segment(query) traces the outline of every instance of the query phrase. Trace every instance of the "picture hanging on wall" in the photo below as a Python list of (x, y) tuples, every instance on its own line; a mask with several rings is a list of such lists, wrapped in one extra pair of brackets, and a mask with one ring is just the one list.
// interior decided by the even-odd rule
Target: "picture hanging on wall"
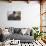
[(8, 20), (21, 20), (21, 11), (9, 11), (8, 14)]

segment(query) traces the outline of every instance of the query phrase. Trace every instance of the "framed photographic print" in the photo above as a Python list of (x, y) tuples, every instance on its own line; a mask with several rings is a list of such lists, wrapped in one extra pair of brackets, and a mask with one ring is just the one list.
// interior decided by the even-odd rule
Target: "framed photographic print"
[(21, 20), (21, 11), (9, 11), (8, 14), (8, 20)]

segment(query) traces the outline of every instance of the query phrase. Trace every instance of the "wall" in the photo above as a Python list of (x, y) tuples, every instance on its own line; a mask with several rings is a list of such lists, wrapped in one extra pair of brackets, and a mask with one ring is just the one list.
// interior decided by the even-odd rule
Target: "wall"
[[(40, 5), (36, 0), (35, 2), (31, 1), (28, 5), (26, 2), (23, 1), (23, 2), (18, 1), (20, 2), (15, 1), (17, 2), (7, 3), (9, 2), (5, 2), (1, 1), (3, 2), (0, 1), (0, 27), (18, 27), (22, 28), (26, 27), (24, 28), (30, 27), (31, 28), (33, 26), (40, 26)], [(15, 11), (13, 10), (17, 11), (21, 11), (21, 20), (19, 21), (8, 21), (7, 16), (7, 12), (10, 11)]]

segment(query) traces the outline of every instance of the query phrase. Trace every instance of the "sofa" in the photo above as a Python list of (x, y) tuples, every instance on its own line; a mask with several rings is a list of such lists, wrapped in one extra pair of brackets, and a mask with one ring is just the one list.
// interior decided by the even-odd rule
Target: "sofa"
[[(9, 32), (10, 32), (10, 35), (6, 37), (5, 35), (5, 39), (10, 39), (11, 40), (15, 39), (15, 40), (20, 40), (21, 43), (30, 43), (34, 41), (34, 38), (32, 34), (32, 31), (31, 30), (30, 31), (28, 30), (28, 28), (13, 28), (13, 27), (8, 29)], [(22, 31), (22, 29), (23, 29), (24, 32), (24, 35)], [(27, 31), (29, 31), (28, 33)], [(26, 30), (27, 30), (27, 31)], [(25, 31), (26, 31), (26, 32)]]

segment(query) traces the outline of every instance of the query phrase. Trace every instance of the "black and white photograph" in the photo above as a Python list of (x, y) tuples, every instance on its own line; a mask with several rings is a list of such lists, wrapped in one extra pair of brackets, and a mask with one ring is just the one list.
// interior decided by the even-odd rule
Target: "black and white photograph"
[(8, 14), (8, 20), (21, 20), (21, 11), (9, 11)]

